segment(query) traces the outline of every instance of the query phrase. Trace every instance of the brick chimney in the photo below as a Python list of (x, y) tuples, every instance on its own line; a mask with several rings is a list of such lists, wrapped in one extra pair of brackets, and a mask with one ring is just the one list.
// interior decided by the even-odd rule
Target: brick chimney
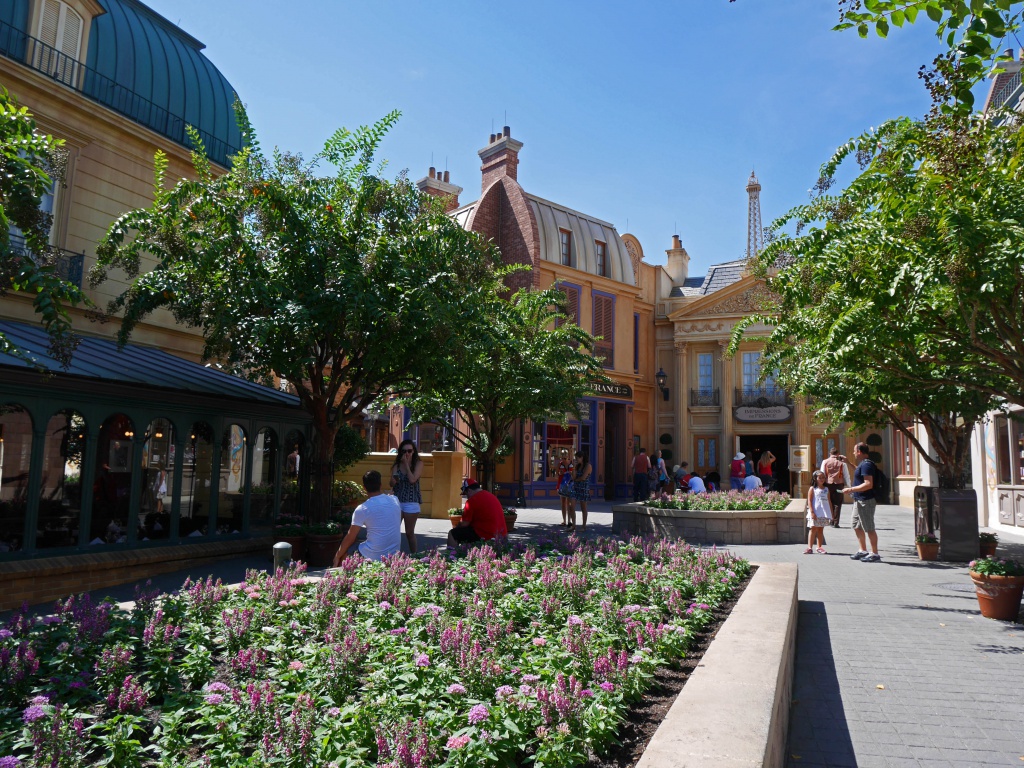
[(449, 182), (449, 171), (437, 172), (434, 167), (430, 167), (427, 176), (417, 181), (416, 186), (422, 192), (431, 196), (447, 198), (446, 213), (459, 208), (459, 195), (464, 189)]
[(498, 134), (491, 134), (488, 145), (477, 152), (482, 162), (482, 191), (486, 190), (495, 180), (506, 176), (517, 181), (518, 154), (524, 143), (510, 137), (510, 126), (504, 126), (502, 132)]
[(673, 285), (678, 287), (684, 284), (688, 275), (688, 269), (690, 258), (687, 252), (683, 247), (680, 239), (678, 235), (673, 235), (672, 244), (672, 248), (666, 250), (667, 260), (666, 270), (669, 275)]

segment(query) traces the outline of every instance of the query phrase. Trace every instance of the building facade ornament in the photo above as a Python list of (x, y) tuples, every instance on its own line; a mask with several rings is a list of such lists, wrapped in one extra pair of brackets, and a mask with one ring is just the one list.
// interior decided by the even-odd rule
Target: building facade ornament
[(772, 311), (777, 305), (777, 299), (766, 287), (759, 283), (739, 294), (732, 296), (697, 313), (698, 316), (734, 314), (748, 314), (764, 311)]
[(677, 322), (675, 329), (676, 333), (713, 333), (721, 331), (726, 328), (726, 321), (691, 321), (689, 322)]
[(632, 265), (634, 278), (633, 285), (639, 285), (639, 278), (640, 264), (642, 257), (638, 250), (636, 243), (630, 238), (624, 238), (624, 243)]

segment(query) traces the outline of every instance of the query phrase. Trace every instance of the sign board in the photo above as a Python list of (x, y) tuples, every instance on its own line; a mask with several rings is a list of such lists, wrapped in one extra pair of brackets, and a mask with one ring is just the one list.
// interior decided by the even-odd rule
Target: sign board
[(581, 422), (588, 422), (592, 420), (591, 407), (591, 401), (582, 400), (577, 402), (577, 406), (579, 409)]
[(633, 395), (631, 387), (627, 385), (615, 383), (598, 383), (593, 386), (592, 390), (594, 394), (605, 395), (628, 399), (632, 399)]
[(739, 406), (734, 408), (734, 417), (737, 421), (744, 422), (782, 422), (789, 421), (792, 414), (792, 410), (790, 406), (782, 405), (769, 405), (764, 407), (754, 406)]
[(792, 472), (805, 472), (810, 471), (811, 449), (809, 445), (789, 445), (789, 470)]

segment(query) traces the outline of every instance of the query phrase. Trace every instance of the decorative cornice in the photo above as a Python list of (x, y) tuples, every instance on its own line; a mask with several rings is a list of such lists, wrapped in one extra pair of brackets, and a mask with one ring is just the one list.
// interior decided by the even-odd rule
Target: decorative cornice
[(757, 283), (746, 291), (739, 293), (696, 313), (697, 316), (741, 314), (751, 314), (755, 312), (773, 311), (777, 306), (777, 298), (762, 283)]
[(690, 321), (688, 322), (677, 322), (675, 327), (676, 333), (713, 333), (723, 331), (726, 327), (726, 321)]

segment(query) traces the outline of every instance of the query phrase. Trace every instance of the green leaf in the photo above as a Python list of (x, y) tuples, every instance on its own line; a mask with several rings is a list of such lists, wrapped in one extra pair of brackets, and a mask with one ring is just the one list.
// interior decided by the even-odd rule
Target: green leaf
[(876, 21), (875, 25), (875, 29), (878, 36), (884, 38), (887, 36), (889, 29), (889, 25), (885, 18), (881, 18)]

